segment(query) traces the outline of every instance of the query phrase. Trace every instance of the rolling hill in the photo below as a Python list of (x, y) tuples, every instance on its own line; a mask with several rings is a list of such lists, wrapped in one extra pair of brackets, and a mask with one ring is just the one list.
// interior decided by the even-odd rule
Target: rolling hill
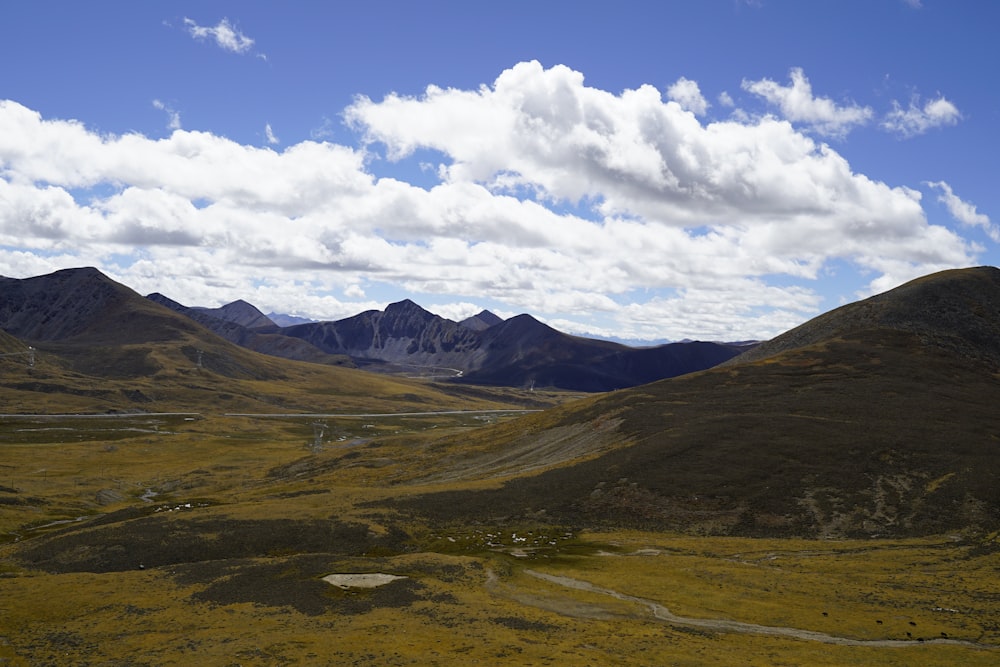
[[(401, 506), (441, 522), (540, 517), (582, 526), (595, 525), (752, 536), (905, 536), (1000, 528), (1000, 385), (997, 376), (1000, 342), (1000, 269), (984, 267), (935, 274), (823, 315), (724, 366), (563, 406), (480, 435), (481, 450), (452, 460), (453, 470), (466, 470), (467, 479), (490, 479), (503, 484), (489, 490), (443, 492), (399, 501)], [(547, 457), (553, 442), (562, 442), (558, 457)], [(446, 477), (453, 484), (462, 476), (452, 473)]]

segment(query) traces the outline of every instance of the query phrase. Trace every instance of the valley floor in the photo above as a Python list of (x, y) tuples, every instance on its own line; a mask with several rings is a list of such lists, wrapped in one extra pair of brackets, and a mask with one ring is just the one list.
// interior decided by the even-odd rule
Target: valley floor
[[(996, 535), (950, 535), (904, 540), (793, 540), (682, 536), (640, 531), (582, 532), (543, 523), (511, 525), (435, 525), (382, 504), (378, 501), (453, 484), (454, 480), (415, 483), (455, 454), (436, 450), (438, 432), (473, 435), (480, 422), (467, 415), (425, 415), (376, 422), (364, 417), (330, 422), (318, 437), (312, 419), (197, 419), (180, 416), (104, 424), (91, 422), (0, 433), (0, 665), (676, 665), (995, 665), (1000, 663), (1000, 552)], [(388, 574), (376, 587), (337, 587), (322, 579), (330, 574)]]

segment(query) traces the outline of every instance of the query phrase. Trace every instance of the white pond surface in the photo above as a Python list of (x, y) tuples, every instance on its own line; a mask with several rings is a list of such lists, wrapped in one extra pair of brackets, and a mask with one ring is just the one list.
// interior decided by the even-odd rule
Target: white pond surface
[(323, 580), (333, 585), (343, 589), (352, 588), (375, 588), (392, 582), (399, 579), (404, 579), (408, 577), (381, 573), (359, 573), (357, 574), (332, 574), (322, 578)]

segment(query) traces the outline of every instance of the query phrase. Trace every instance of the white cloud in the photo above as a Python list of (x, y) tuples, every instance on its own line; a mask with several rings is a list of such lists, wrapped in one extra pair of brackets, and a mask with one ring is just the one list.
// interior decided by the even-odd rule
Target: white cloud
[(248, 37), (229, 22), (228, 18), (224, 18), (216, 25), (211, 27), (198, 25), (194, 20), (186, 17), (183, 20), (191, 36), (200, 40), (208, 39), (224, 50), (239, 54), (246, 54), (251, 50), (255, 42), (252, 38)]
[(921, 107), (918, 100), (912, 100), (905, 110), (897, 101), (893, 101), (893, 110), (886, 114), (881, 124), (881, 128), (907, 138), (923, 134), (931, 129), (948, 125), (955, 125), (962, 118), (958, 108), (951, 102), (942, 96), (926, 103)]
[(735, 103), (729, 92), (723, 91), (718, 95), (717, 99), (720, 105), (726, 107), (734, 107)]
[(938, 189), (942, 192), (938, 197), (938, 201), (943, 203), (953, 218), (965, 225), (982, 227), (990, 238), (995, 242), (1000, 243), (1000, 228), (993, 224), (988, 216), (979, 212), (975, 206), (955, 195), (950, 185), (942, 180), (937, 182), (926, 182), (925, 185)]
[(922, 0), (902, 0), (904, 4), (914, 9), (922, 9)]
[(707, 111), (709, 105), (701, 93), (698, 83), (681, 76), (676, 82), (667, 88), (667, 94), (670, 99), (680, 104), (682, 108), (686, 109), (699, 116), (703, 116)]
[(167, 127), (170, 131), (181, 129), (182, 126), (179, 112), (164, 103), (158, 99), (154, 99), (152, 102), (153, 107), (166, 113), (168, 118)]
[(844, 137), (854, 126), (866, 124), (873, 116), (872, 109), (854, 104), (839, 106), (829, 98), (813, 96), (811, 84), (801, 68), (793, 68), (790, 73), (791, 85), (783, 86), (774, 81), (767, 79), (756, 81), (744, 80), (742, 84), (743, 89), (762, 97), (772, 104), (778, 106), (785, 118), (792, 122), (805, 124), (819, 134), (836, 137)]
[(268, 144), (275, 145), (281, 142), (274, 133), (270, 123), (265, 124), (265, 138)]
[[(928, 224), (916, 191), (883, 183), (854, 172), (840, 154), (774, 117), (705, 123), (651, 86), (615, 93), (585, 86), (582, 73), (523, 62), (501, 74), (492, 85), (470, 90), (430, 88), (419, 98), (391, 95), (378, 103), (361, 97), (344, 114), (373, 144), (359, 148), (310, 140), (278, 150), (246, 145), (210, 133), (177, 129), (168, 138), (98, 134), (77, 121), (48, 119), (16, 102), (0, 102), (0, 242), (16, 271), (95, 264), (141, 292), (159, 291), (192, 305), (212, 305), (243, 297), (263, 309), (330, 319), (385, 305), (372, 297), (388, 285), (426, 296), (449, 313), (477, 300), (626, 338), (746, 338), (771, 336), (813, 315), (820, 301), (812, 282), (832, 260), (864, 268), (872, 286), (891, 283), (912, 272), (973, 263), (977, 248), (946, 227)], [(442, 182), (429, 189), (371, 174), (373, 152), (380, 144), (394, 160), (426, 147), (443, 154)], [(566, 213), (564, 201), (579, 202), (578, 214)]]

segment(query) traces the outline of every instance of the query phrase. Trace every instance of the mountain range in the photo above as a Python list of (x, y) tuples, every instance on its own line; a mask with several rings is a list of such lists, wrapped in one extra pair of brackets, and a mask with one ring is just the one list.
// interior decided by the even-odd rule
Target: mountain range
[(462, 383), (534, 388), (549, 387), (570, 390), (596, 392), (634, 386), (711, 367), (745, 351), (753, 345), (706, 342), (682, 342), (643, 348), (564, 334), (525, 314), (505, 320), (486, 310), (459, 323), (433, 314), (408, 299), (388, 305), (383, 311), (371, 310), (338, 321), (308, 322), (281, 327), (249, 303), (240, 300), (215, 309), (184, 306), (156, 292), (147, 298), (193, 319), (224, 338), (255, 351), (293, 359), (353, 365), (372, 371), (426, 375)]
[[(0, 278), (0, 370), (0, 413), (109, 413), (187, 410), (217, 412), (328, 412), (334, 399), (338, 410), (412, 410), (428, 404), (438, 409), (507, 407), (509, 403), (457, 387), (448, 391), (427, 383), (357, 371), (348, 358), (329, 355), (296, 338), (265, 333), (233, 323), (222, 332), (234, 338), (246, 337), (248, 344), (272, 354), (262, 354), (219, 335), (193, 318), (208, 316), (195, 311), (192, 318), (145, 297), (92, 268), (66, 270), (27, 279)], [(546, 405), (542, 395), (515, 405)], [(290, 358), (295, 356), (324, 363), (310, 363)], [(211, 318), (213, 327), (224, 321)]]
[[(1000, 269), (982, 267), (937, 273), (820, 316), (741, 355), (704, 370), (570, 402), (506, 423), (439, 439), (433, 451), (450, 452), (438, 462), (396, 474), (414, 484), (448, 484), (448, 491), (405, 494), (391, 503), (431, 522), (552, 521), (575, 526), (612, 526), (751, 536), (892, 537), (1000, 529)], [(260, 319), (249, 304), (226, 307), (224, 317), (197, 308), (181, 313), (139, 295), (90, 268), (21, 280), (0, 278), (0, 346), (17, 354), (33, 344), (48, 367), (5, 374), (2, 389), (8, 412), (46, 396), (62, 405), (160, 407), (250, 406), (309, 411), (322, 391), (339, 405), (390, 405), (385, 396), (405, 396), (408, 405), (452, 405), (463, 381), (528, 381), (530, 377), (558, 386), (559, 371), (577, 379), (587, 363), (598, 369), (617, 363), (626, 370), (655, 364), (657, 349), (645, 350), (566, 336), (525, 315), (498, 322), (485, 313), (464, 324), (438, 318), (408, 300), (340, 321), (279, 327)], [(365, 379), (384, 375), (257, 354), (215, 334), (198, 321), (255, 343), (280, 340), (282, 350), (305, 350), (321, 359), (371, 367), (408, 363), (469, 368), (449, 383)], [(675, 349), (698, 351), (697, 343)]]

